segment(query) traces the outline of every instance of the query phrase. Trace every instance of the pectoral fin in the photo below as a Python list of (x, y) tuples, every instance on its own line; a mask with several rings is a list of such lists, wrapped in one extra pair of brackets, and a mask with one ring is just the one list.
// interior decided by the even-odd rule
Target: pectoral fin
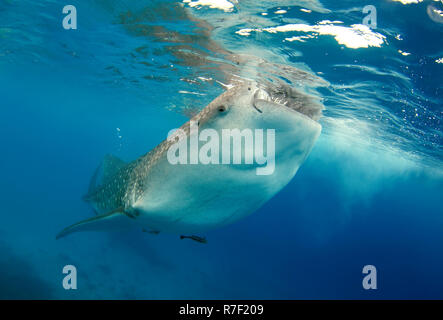
[(113, 227), (120, 228), (125, 225), (125, 224), (129, 226), (130, 222), (127, 215), (122, 207), (121, 207), (107, 213), (95, 216), (91, 218), (81, 221), (70, 226), (62, 230), (55, 238), (58, 239), (63, 237), (71, 233), (81, 231), (92, 231), (109, 230), (113, 228)]

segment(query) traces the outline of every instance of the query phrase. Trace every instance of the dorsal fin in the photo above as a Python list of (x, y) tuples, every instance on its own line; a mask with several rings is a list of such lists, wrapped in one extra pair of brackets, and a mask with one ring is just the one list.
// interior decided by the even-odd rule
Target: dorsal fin
[(127, 164), (124, 161), (113, 155), (107, 154), (104, 158), (102, 162), (97, 168), (94, 173), (90, 181), (88, 192), (90, 195), (96, 188), (104, 183), (115, 174), (123, 167)]
[(105, 181), (110, 177), (111, 177), (116, 173), (124, 166), (127, 164), (122, 160), (117, 157), (110, 154), (106, 154), (104, 158), (102, 163), (103, 171), (103, 181)]
[(94, 172), (93, 176), (91, 177), (88, 190), (88, 194), (92, 193), (96, 188), (97, 187), (97, 183), (98, 177), (100, 173), (101, 165), (99, 165)]

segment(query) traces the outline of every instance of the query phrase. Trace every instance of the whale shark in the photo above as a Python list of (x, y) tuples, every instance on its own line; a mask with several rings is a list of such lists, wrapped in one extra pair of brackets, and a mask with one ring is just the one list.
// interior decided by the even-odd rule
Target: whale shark
[(311, 151), (321, 132), (321, 126), (318, 122), (323, 106), (313, 101), (306, 95), (286, 85), (281, 85), (272, 87), (253, 81), (247, 80), (230, 88), (217, 97), (197, 114), (179, 128), (184, 135), (180, 138), (188, 143), (192, 138), (191, 122), (196, 123), (201, 130), (208, 129), (221, 135), (224, 129), (252, 129), (275, 130), (275, 168), (270, 175), (258, 175), (256, 169), (264, 163), (174, 164), (168, 159), (168, 150), (179, 138), (172, 135), (146, 154), (131, 162), (127, 163), (111, 155), (107, 155), (92, 177), (88, 192), (83, 199), (91, 205), (96, 215), (65, 228), (55, 237), (58, 239), (74, 232), (108, 230), (139, 227), (144, 231), (155, 233), (162, 232), (180, 235), (181, 239), (188, 238), (201, 242), (206, 242), (201, 238), (193, 235), (235, 222), (257, 210), (290, 182)]

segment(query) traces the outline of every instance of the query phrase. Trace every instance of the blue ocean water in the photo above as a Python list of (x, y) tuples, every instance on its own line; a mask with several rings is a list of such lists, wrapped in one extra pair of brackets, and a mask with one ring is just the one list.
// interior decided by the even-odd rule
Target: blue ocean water
[[(132, 1), (126, 0), (60, 1), (1, 0), (0, 5), (0, 128), (2, 178), (0, 184), (2, 211), (0, 229), (0, 299), (410, 299), (443, 299), (443, 134), (442, 130), (443, 50), (443, 4), (439, 1), (345, 1), (320, 0), (284, 1)], [(130, 162), (165, 140), (168, 131), (187, 121), (186, 113), (201, 109), (224, 90), (228, 75), (234, 73), (227, 55), (240, 53), (309, 71), (329, 83), (310, 92), (324, 103), (323, 132), (313, 150), (291, 183), (254, 214), (231, 225), (205, 233), (207, 245), (165, 234), (153, 235), (140, 232), (80, 233), (55, 241), (55, 235), (69, 224), (93, 216), (92, 210), (81, 199), (87, 189), (92, 173), (105, 154), (112, 153)], [(76, 266), (78, 290), (65, 290), (62, 285), (64, 265)], [(77, 30), (63, 29), (63, 6), (70, 4), (77, 8)], [(364, 265), (377, 267), (377, 290), (365, 290), (362, 286)], [(377, 27), (363, 25), (363, 7), (370, 4), (377, 9)]]

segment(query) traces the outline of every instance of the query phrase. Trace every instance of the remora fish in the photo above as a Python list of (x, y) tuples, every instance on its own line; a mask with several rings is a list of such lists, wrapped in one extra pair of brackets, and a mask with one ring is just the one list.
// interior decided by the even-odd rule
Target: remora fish
[[(321, 114), (322, 106), (317, 105), (308, 98), (289, 88), (281, 89), (270, 89), (253, 82), (248, 82), (233, 87), (216, 98), (191, 120), (197, 123), (199, 130), (210, 128), (221, 134), (222, 129), (275, 129), (275, 171), (269, 175), (257, 175), (256, 170), (260, 165), (255, 163), (246, 165), (230, 164), (172, 164), (168, 161), (167, 154), (168, 149), (174, 141), (170, 139), (165, 140), (147, 154), (128, 164), (112, 156), (106, 157), (101, 167), (103, 172), (101, 181), (98, 181), (98, 170), (92, 178), (89, 191), (84, 200), (91, 204), (98, 215), (65, 228), (57, 235), (57, 239), (78, 231), (106, 230), (135, 225), (153, 232), (167, 232), (179, 234), (193, 234), (231, 223), (255, 211), (284, 187), (293, 177), (310, 152), (321, 131), (321, 126), (317, 121)], [(186, 133), (185, 138), (189, 140), (191, 136), (189, 121), (180, 128)]]

